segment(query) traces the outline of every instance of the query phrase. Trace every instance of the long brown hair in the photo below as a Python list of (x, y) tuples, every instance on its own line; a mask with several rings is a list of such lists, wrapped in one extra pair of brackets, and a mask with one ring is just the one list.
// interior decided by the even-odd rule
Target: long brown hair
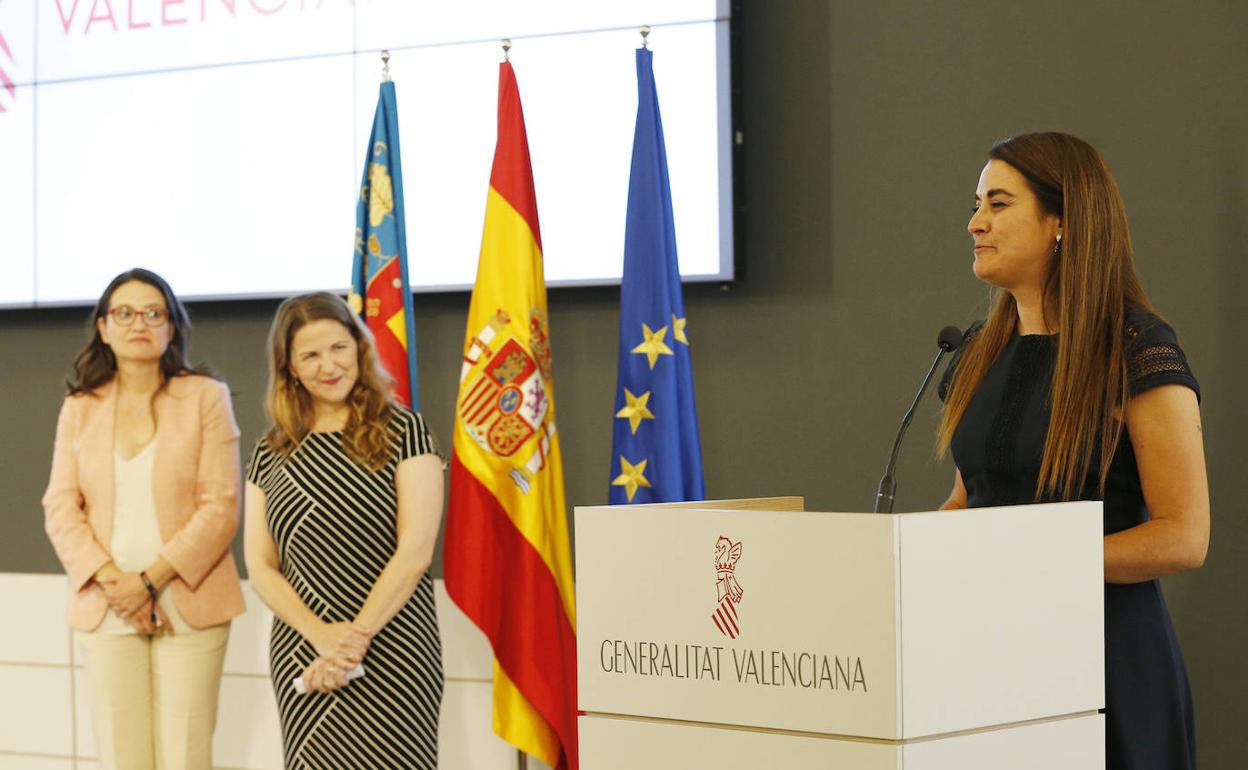
[[(1129, 308), (1151, 309), (1135, 268), (1125, 208), (1115, 180), (1101, 156), (1087, 142), (1063, 133), (1037, 133), (1013, 137), (994, 144), (988, 157), (1006, 163), (1023, 175), (1045, 213), (1061, 217), (1063, 237), (1049, 264), (1043, 296), (1043, 316), (1057, 322), (1057, 352), (1050, 390), (1051, 413), (1035, 498), (1071, 499), (1082, 487), (1095, 453), (1099, 450), (1099, 490), (1103, 492), (1110, 465), (1123, 430), (1123, 412), (1130, 397), (1126, 347), (1126, 316)], [(938, 448), (943, 455), (976, 389), (1014, 332), (1018, 319), (1015, 298), (1002, 290), (984, 326), (963, 353), (947, 397), (938, 437)]]
[(187, 312), (167, 282), (158, 274), (143, 268), (134, 268), (115, 276), (105, 289), (87, 319), (88, 344), (75, 356), (72, 375), (65, 381), (70, 395), (92, 392), (116, 377), (117, 363), (112, 350), (103, 340), (99, 332), (99, 321), (107, 317), (112, 296), (118, 288), (134, 280), (149, 285), (161, 292), (168, 314), (168, 322), (172, 328), (172, 337), (158, 363), (161, 376), (161, 389), (174, 377), (197, 374), (218, 378), (209, 367), (191, 365), (188, 356), (191, 323)]
[(394, 381), (378, 362), (371, 333), (341, 298), (326, 292), (318, 292), (289, 298), (279, 306), (268, 337), (270, 378), (266, 400), (266, 410), (272, 423), (265, 436), (271, 449), (284, 457), (289, 457), (311, 430), (314, 416), (313, 398), (298, 384), (291, 369), (290, 350), (292, 341), (298, 330), (315, 321), (332, 320), (342, 324), (351, 334), (357, 345), (358, 379), (347, 397), (349, 416), (343, 432), (343, 448), (350, 458), (373, 471), (379, 470), (388, 463), (390, 449), (387, 424), (392, 412), (390, 396)]

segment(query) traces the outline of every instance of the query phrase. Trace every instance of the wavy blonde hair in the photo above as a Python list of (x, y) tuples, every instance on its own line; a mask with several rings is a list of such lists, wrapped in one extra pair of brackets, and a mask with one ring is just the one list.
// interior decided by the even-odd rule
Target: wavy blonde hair
[(322, 320), (336, 321), (348, 330), (357, 344), (358, 379), (346, 399), (350, 412), (343, 434), (343, 449), (352, 460), (375, 472), (384, 467), (389, 459), (390, 449), (387, 425), (392, 413), (391, 395), (394, 381), (378, 362), (371, 333), (340, 297), (324, 291), (288, 298), (278, 308), (268, 339), (270, 376), (265, 407), (271, 423), (265, 437), (271, 450), (288, 459), (311, 430), (314, 414), (313, 398), (296, 381), (291, 367), (290, 350), (294, 335), (307, 324)]
[[(1035, 498), (1073, 499), (1089, 473), (1093, 456), (1099, 452), (1098, 489), (1103, 493), (1108, 471), (1124, 427), (1122, 416), (1130, 398), (1126, 342), (1127, 308), (1152, 310), (1136, 270), (1124, 202), (1109, 168), (1097, 151), (1084, 141), (1061, 132), (1019, 135), (993, 145), (988, 157), (1008, 164), (1022, 174), (1045, 212), (1061, 218), (1064, 237), (1049, 264), (1043, 299), (1044, 318), (1053, 320), (1058, 331), (1056, 359), (1049, 396), (1051, 412)], [(943, 455), (978, 386), (1013, 334), (1018, 318), (1014, 296), (1002, 291), (984, 326), (964, 350), (947, 397), (938, 436), (938, 449)]]

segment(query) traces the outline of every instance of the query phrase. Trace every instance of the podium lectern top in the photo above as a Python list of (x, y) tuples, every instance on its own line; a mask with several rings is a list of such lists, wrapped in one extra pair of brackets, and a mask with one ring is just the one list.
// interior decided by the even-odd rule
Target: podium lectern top
[(801, 497), (576, 508), (579, 708), (584, 711), (896, 741), (1093, 711), (1103, 706), (1103, 553), (1100, 502), (1085, 502), (902, 514), (817, 513), (803, 511)]

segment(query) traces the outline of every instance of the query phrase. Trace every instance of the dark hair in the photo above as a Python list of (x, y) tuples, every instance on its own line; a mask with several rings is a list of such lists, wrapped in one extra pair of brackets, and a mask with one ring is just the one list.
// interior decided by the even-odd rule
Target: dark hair
[(100, 337), (98, 322), (107, 316), (112, 295), (122, 285), (134, 281), (149, 285), (161, 292), (168, 312), (168, 322), (172, 327), (173, 335), (159, 362), (163, 388), (170, 378), (192, 374), (200, 374), (217, 378), (214, 372), (204, 366), (192, 366), (187, 358), (191, 325), (187, 312), (167, 282), (159, 275), (143, 268), (133, 268), (118, 275), (109, 283), (87, 319), (88, 343), (75, 358), (72, 375), (66, 382), (70, 395), (89, 393), (112, 380), (117, 370), (116, 359), (111, 349)]

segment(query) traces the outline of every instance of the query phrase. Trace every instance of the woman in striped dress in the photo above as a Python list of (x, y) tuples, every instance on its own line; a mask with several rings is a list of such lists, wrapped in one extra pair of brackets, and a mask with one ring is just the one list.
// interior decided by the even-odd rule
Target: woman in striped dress
[(265, 405), (272, 424), (251, 455), (245, 494), (245, 551), (252, 586), (275, 614), (270, 647), (271, 673), (280, 714), (287, 770), (437, 767), (437, 726), (443, 686), (441, 652), (429, 567), (441, 521), (444, 467), (422, 418), (390, 401), (390, 379), (376, 361), (371, 335), (341, 299), (325, 292), (290, 298), (279, 307), (269, 338), (270, 387)]

